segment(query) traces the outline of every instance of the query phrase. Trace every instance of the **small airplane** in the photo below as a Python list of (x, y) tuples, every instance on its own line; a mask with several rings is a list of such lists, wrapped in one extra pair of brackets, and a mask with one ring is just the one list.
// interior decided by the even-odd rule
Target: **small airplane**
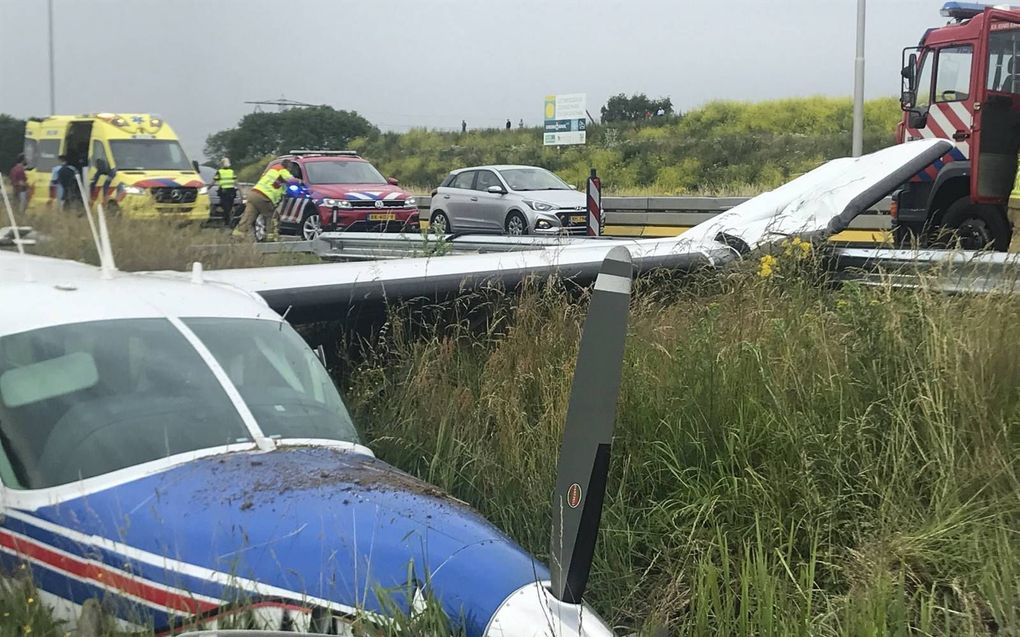
[[(24, 254), (0, 250), (0, 419), (0, 564), (6, 573), (29, 572), (43, 602), (73, 627), (91, 600), (101, 599), (103, 612), (127, 629), (150, 628), (161, 634), (234, 625), (240, 616), (254, 628), (345, 635), (358, 620), (385, 624), (390, 607), (413, 616), (434, 604), (468, 637), (614, 634), (584, 600), (603, 502), (623, 356), (631, 281), (636, 271), (719, 265), (794, 234), (813, 238), (840, 230), (899, 184), (945, 154), (948, 141), (928, 140), (901, 145), (858, 159), (836, 160), (693, 229), (678, 239), (612, 240), (526, 252), (242, 270), (130, 273), (117, 271), (101, 207), (94, 222), (85, 202), (101, 266)], [(461, 501), (379, 460), (364, 444), (319, 357), (290, 324), (340, 317), (351, 308), (412, 296), (439, 296), (497, 281), (512, 287), (528, 276), (556, 274), (594, 285), (572, 388), (551, 507), (550, 563), (547, 567)], [(3, 190), (12, 228), (18, 228)]]

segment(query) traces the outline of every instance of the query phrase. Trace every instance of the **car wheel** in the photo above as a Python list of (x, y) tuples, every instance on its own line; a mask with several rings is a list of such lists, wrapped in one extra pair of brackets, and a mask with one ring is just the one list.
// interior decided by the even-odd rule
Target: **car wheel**
[(257, 242), (262, 242), (266, 240), (267, 232), (267, 221), (263, 215), (259, 213), (256, 217), (253, 223), (253, 229), (254, 237)]
[(322, 232), (322, 225), (321, 218), (316, 208), (312, 207), (310, 211), (306, 213), (301, 225), (301, 235), (304, 240), (309, 241), (316, 239)]
[(943, 219), (941, 243), (948, 240), (949, 246), (967, 250), (991, 249), (1004, 252), (1008, 249), (1011, 236), (1009, 225), (1001, 209), (992, 205), (971, 203), (967, 198), (962, 198), (953, 203), (948, 209)]
[(528, 235), (528, 226), (526, 218), (521, 213), (513, 210), (507, 217), (505, 223), (505, 230), (507, 235), (516, 236)]
[(446, 214), (442, 211), (436, 211), (432, 216), (430, 220), (430, 229), (433, 234), (449, 234), (452, 230), (452, 226)]

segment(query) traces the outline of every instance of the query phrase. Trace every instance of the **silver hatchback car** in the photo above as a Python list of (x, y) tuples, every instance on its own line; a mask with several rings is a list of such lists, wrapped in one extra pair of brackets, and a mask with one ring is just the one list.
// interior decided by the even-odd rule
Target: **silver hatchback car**
[(543, 234), (585, 234), (587, 225), (586, 196), (549, 171), (538, 167), (510, 165), (494, 165), (460, 169), (451, 172), (433, 194), (430, 207), (430, 227), (435, 233), (466, 232), (503, 232), (510, 235)]

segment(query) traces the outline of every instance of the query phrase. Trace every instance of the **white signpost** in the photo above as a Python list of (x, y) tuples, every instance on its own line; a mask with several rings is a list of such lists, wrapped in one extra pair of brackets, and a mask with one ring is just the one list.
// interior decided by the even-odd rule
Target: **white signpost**
[(568, 94), (564, 95), (545, 96), (544, 123), (544, 145), (561, 145), (586, 144), (586, 123), (587, 119), (586, 94)]

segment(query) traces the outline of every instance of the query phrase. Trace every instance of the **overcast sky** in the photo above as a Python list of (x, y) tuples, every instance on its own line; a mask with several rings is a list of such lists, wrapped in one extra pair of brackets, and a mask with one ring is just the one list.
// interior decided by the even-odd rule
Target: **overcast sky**
[[(159, 113), (174, 126), (192, 157), (200, 157), (206, 135), (231, 126), (253, 107), (244, 101), (285, 98), (357, 111), (385, 130), (405, 130), (414, 125), (454, 129), (465, 119), (471, 127), (499, 126), (507, 119), (539, 125), (545, 94), (585, 92), (593, 116), (609, 96), (621, 92), (670, 97), (682, 111), (716, 98), (759, 99), (813, 95), (850, 96), (852, 89), (856, 0), (291, 0), (54, 0), (54, 17), (57, 113), (109, 111)], [(0, 0), (0, 111), (22, 117), (47, 114), (49, 108), (46, 0)], [(916, 43), (925, 28), (945, 22), (937, 13), (942, 0), (869, 0), (868, 11), (866, 96), (898, 96), (900, 49)]]

